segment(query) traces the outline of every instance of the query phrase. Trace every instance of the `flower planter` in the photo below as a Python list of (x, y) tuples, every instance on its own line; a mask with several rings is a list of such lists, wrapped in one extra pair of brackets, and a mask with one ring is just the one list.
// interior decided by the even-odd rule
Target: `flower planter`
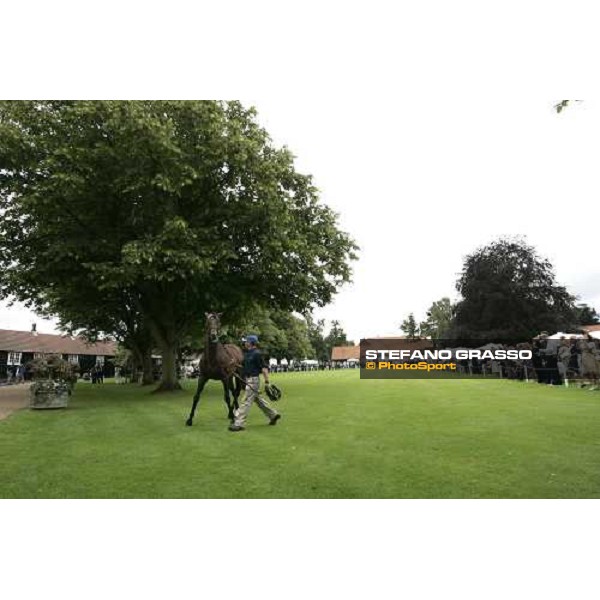
[(37, 380), (30, 387), (30, 409), (43, 409), (64, 408), (68, 406), (68, 402), (71, 391), (71, 386), (66, 382), (62, 380)]

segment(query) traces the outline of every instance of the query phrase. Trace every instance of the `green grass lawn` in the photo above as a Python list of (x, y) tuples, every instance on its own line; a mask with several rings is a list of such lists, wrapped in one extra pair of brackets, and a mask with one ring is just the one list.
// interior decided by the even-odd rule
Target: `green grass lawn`
[(346, 371), (273, 375), (273, 380), (284, 390), (284, 398), (277, 406), (284, 416), (276, 427), (269, 427), (259, 408), (253, 406), (246, 432), (229, 433), (220, 384), (212, 381), (204, 391), (193, 428), (184, 425), (190, 407), (193, 381), (185, 391), (166, 396), (151, 394), (147, 387), (79, 384), (67, 410), (18, 412), (0, 423), (0, 498), (216, 498), (245, 497), (307, 498), (510, 498), (600, 497), (600, 393), (507, 381), (359, 380), (358, 371)]

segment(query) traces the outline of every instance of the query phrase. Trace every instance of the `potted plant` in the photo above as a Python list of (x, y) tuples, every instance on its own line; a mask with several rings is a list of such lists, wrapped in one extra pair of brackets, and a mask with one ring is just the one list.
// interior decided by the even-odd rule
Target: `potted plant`
[(74, 388), (77, 378), (76, 367), (64, 360), (59, 355), (51, 355), (43, 358), (35, 359), (28, 364), (34, 380), (30, 388), (30, 407), (34, 409), (63, 408), (68, 406), (68, 400)]

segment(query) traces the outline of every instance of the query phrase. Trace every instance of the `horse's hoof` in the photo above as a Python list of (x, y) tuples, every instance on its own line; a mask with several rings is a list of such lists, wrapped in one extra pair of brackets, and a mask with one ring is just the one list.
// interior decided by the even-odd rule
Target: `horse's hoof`
[(187, 427), (188, 426), (192, 426), (192, 419), (188, 419), (186, 422)]

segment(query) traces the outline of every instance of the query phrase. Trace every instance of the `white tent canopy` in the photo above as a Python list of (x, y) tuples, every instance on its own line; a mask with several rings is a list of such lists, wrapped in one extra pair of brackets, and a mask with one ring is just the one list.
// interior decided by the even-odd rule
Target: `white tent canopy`
[(554, 340), (563, 338), (569, 339), (573, 337), (579, 339), (584, 337), (582, 334), (558, 332), (554, 334), (547, 337), (550, 339)]
[(556, 352), (561, 342), (562, 338), (568, 340), (572, 338), (580, 339), (584, 338), (584, 335), (575, 333), (558, 332), (554, 334), (547, 337), (548, 341), (548, 351)]

